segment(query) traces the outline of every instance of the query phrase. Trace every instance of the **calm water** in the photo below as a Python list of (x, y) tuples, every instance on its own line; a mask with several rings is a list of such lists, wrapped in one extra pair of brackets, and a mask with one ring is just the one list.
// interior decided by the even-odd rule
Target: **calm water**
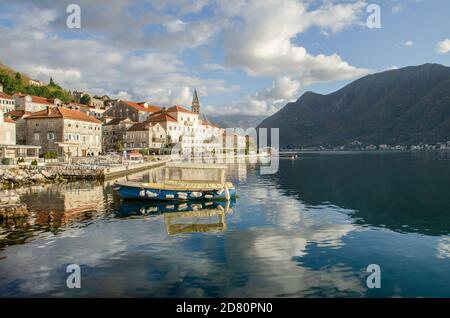
[[(33, 213), (33, 217), (25, 221), (0, 225), (0, 296), (73, 296), (202, 297), (207, 296), (344, 297), (417, 296), (450, 297), (450, 154), (302, 154), (298, 160), (281, 159), (279, 173), (272, 175), (260, 175), (258, 163), (231, 164), (227, 175), (236, 185), (240, 197), (229, 206), (155, 205), (121, 201), (112, 193), (111, 184), (79, 183), (33, 187), (21, 190), (21, 196)], [(66, 266), (73, 263), (81, 265), (82, 289), (72, 290), (66, 287)], [(377, 263), (381, 268), (381, 289), (366, 288), (366, 266)], [(161, 169), (127, 177), (136, 180), (160, 179)]]

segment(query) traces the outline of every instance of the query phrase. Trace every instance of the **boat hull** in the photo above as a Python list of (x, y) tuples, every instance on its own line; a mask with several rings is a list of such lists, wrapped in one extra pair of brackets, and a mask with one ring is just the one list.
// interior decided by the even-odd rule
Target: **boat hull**
[[(226, 190), (222, 189), (218, 190), (209, 190), (205, 191), (201, 190), (192, 191), (180, 190), (173, 190), (144, 187), (132, 186), (120, 184), (115, 184), (115, 190), (119, 196), (124, 199), (159, 201), (186, 201), (197, 200), (201, 201), (219, 200), (227, 200)], [(233, 187), (228, 189), (229, 195), (231, 199), (236, 197), (236, 189)]]

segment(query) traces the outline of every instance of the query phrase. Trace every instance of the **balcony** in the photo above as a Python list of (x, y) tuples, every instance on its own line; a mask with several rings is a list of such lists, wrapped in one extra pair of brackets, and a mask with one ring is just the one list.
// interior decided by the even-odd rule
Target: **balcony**
[(194, 123), (190, 121), (184, 121), (184, 125), (187, 126), (193, 126)]
[(161, 143), (165, 143), (166, 141), (166, 139), (164, 138), (152, 138), (152, 142)]

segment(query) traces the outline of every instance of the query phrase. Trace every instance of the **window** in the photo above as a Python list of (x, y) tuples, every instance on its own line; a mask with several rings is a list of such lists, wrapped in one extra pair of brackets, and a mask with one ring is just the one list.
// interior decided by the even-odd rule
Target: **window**
[(80, 135), (78, 134), (75, 135), (75, 140), (78, 141), (80, 140)]
[(53, 132), (48, 132), (47, 135), (47, 140), (54, 140), (55, 138), (55, 136)]
[(39, 127), (39, 123), (35, 123), (35, 127)]
[(70, 133), (66, 135), (66, 141), (71, 141), (72, 139), (72, 134)]
[(34, 133), (34, 139), (35, 141), (39, 141), (39, 133)]

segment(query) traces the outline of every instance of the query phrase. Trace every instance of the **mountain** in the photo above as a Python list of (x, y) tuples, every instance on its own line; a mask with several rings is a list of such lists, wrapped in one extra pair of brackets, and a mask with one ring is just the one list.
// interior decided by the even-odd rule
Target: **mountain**
[(29, 85), (28, 84), (31, 79), (29, 76), (23, 73), (21, 73), (5, 65), (0, 62), (0, 71), (5, 74), (11, 77), (15, 77), (17, 73), (20, 73), (21, 75), (21, 84), (25, 85)]
[(256, 127), (264, 120), (265, 116), (251, 115), (229, 114), (230, 115), (224, 114), (226, 115), (208, 115), (207, 118), (221, 127), (226, 128), (240, 128), (244, 129)]
[(59, 86), (59, 85), (52, 81), (47, 85), (37, 86), (30, 85), (30, 78), (26, 75), (15, 70), (1, 63), (0, 64), (0, 84), (3, 86), (4, 92), (11, 95), (19, 92), (38, 96), (48, 98), (58, 98), (64, 102), (68, 102), (73, 101), (71, 94), (66, 90)]
[(356, 140), (366, 144), (399, 144), (403, 145), (425, 143), (434, 143), (450, 140), (450, 67), (436, 64), (425, 64), (420, 66), (407, 67), (366, 76), (355, 81), (335, 92), (327, 95), (306, 92), (295, 102), (288, 104), (275, 114), (265, 119), (258, 127), (272, 128), (276, 127), (280, 128), (280, 146), (287, 148), (318, 146), (328, 147), (348, 144)]

